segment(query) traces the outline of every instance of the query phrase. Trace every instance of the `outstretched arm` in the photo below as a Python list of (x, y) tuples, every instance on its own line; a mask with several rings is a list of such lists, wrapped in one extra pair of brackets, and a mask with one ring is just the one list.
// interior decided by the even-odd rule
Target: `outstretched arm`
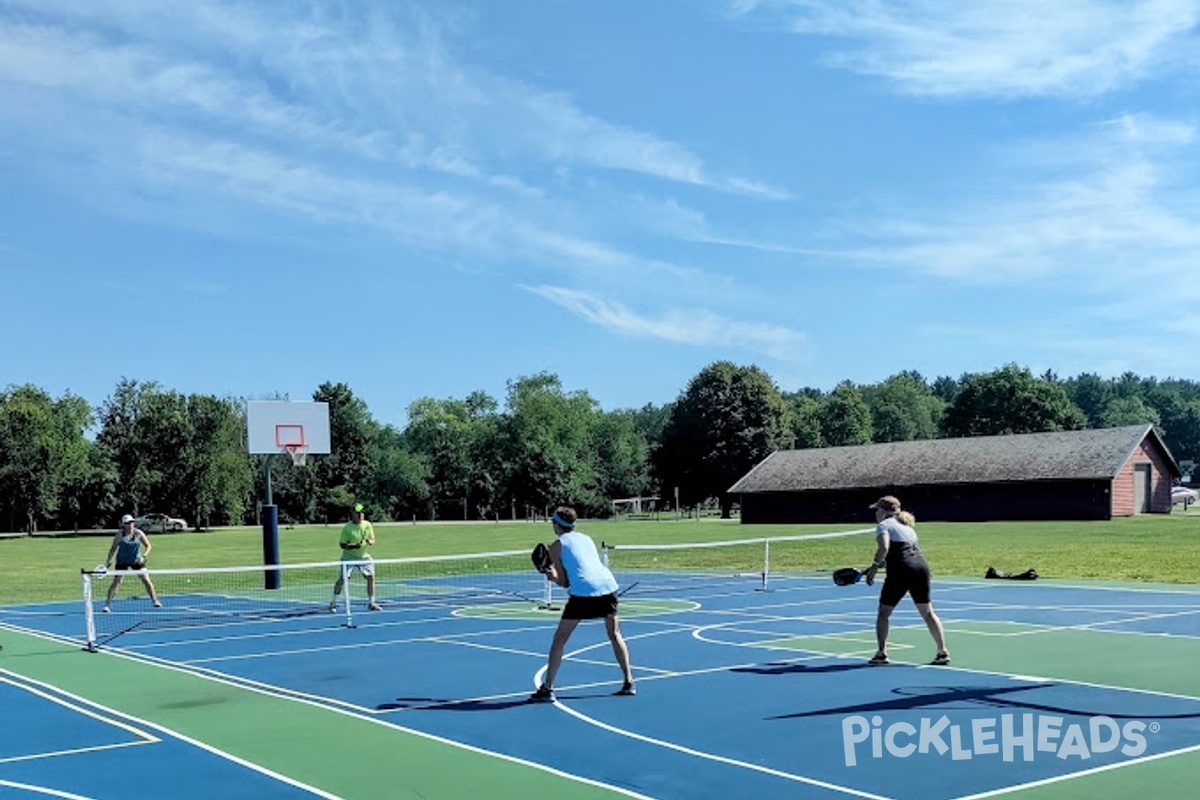
[(569, 588), (569, 579), (566, 573), (561, 560), (561, 541), (555, 541), (550, 545), (549, 550), (551, 558), (551, 565), (549, 571), (546, 573), (548, 578), (556, 584), (563, 588)]

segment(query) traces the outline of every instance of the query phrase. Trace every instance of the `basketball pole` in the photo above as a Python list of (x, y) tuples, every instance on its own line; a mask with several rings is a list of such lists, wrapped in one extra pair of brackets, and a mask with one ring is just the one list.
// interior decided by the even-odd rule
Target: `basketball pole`
[[(265, 500), (262, 510), (263, 542), (263, 562), (265, 567), (276, 567), (280, 564), (278, 533), (278, 509), (273, 503), (270, 466), (274, 454), (267, 454), (264, 460)], [(264, 574), (264, 585), (267, 590), (279, 589), (280, 584), (280, 571), (276, 569), (265, 569)]]

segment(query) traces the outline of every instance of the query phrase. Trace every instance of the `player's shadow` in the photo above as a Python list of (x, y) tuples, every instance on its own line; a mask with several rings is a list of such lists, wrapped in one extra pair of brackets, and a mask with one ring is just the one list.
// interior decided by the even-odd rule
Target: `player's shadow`
[(378, 704), (375, 709), (379, 711), (404, 710), (443, 711), (492, 711), (508, 709), (528, 704), (528, 699), (524, 697), (503, 699), (477, 700), (468, 700), (422, 697), (401, 697), (392, 702)]
[(800, 663), (791, 663), (758, 665), (747, 667), (737, 667), (730, 670), (730, 672), (766, 675), (809, 674), (832, 673), (870, 668), (869, 664), (865, 662), (842, 663), (815, 665)]
[(1200, 712), (1180, 714), (1142, 713), (1123, 714), (1101, 709), (1072, 707), (1031, 702), (1024, 698), (1010, 698), (1013, 694), (1062, 687), (1050, 682), (1011, 687), (916, 687), (912, 689), (898, 688), (892, 690), (894, 699), (767, 717), (776, 720), (835, 715), (868, 714), (886, 711), (903, 711), (933, 707), (950, 708), (986, 708), (1016, 711), (1038, 711), (1059, 714), (1093, 717), (1104, 716), (1114, 719), (1200, 719)]

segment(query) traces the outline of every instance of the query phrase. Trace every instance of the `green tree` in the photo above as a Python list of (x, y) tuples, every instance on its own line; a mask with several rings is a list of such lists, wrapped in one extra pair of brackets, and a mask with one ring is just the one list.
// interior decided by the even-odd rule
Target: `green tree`
[[(91, 418), (90, 408), (79, 398), (69, 394), (56, 401), (40, 388), (27, 384), (0, 392), (0, 494), (11, 529), (18, 527), (32, 534), (43, 523), (59, 515), (63, 487), (71, 482), (80, 483), (86, 471), (87, 449), (83, 434)], [(77, 517), (79, 508), (66, 508), (66, 516)]]
[(118, 507), (135, 514), (142, 509), (149, 511), (150, 492), (153, 483), (150, 465), (142, 456), (145, 446), (137, 423), (142, 413), (144, 393), (156, 390), (156, 383), (142, 384), (133, 379), (121, 378), (112, 394), (100, 407), (100, 429), (96, 440), (116, 469), (117, 480), (116, 495)]
[(369, 461), (372, 471), (368, 477), (363, 497), (377, 519), (401, 520), (413, 518), (419, 511), (423, 511), (430, 492), (428, 484), (429, 468), (427, 460), (411, 450), (404, 435), (391, 426), (381, 426), (371, 438), (371, 452)]
[(821, 428), (825, 446), (842, 446), (866, 444), (872, 442), (872, 428), (871, 411), (858, 388), (850, 381), (842, 381), (823, 402), (820, 411)]
[(1158, 412), (1138, 397), (1115, 397), (1110, 400), (1100, 417), (1098, 427), (1109, 428), (1149, 423), (1159, 427), (1161, 422)]
[(945, 403), (949, 403), (953, 401), (957, 395), (961, 387), (961, 380), (957, 380), (948, 376), (940, 376), (935, 379), (931, 385), (931, 390), (934, 395)]
[(822, 447), (824, 442), (821, 430), (821, 416), (822, 396), (813, 397), (811, 393), (801, 392), (783, 394), (788, 411), (788, 424), (793, 440), (792, 446), (801, 449)]
[(570, 502), (583, 514), (593, 515), (604, 511), (608, 504), (600, 488), (592, 448), (599, 415), (598, 403), (585, 392), (564, 393), (559, 377), (546, 372), (509, 382), (505, 412), (495, 432), (504, 473), (504, 488), (499, 502), (517, 508), (531, 507), (545, 512), (558, 502)]
[(331, 453), (318, 459), (312, 472), (315, 494), (313, 498), (317, 515), (322, 520), (341, 520), (348, 514), (344, 496), (357, 497), (363, 493), (367, 477), (373, 471), (370, 462), (370, 437), (377, 428), (364, 402), (357, 398), (347, 384), (326, 382), (317, 388), (312, 397), (313, 402), (328, 403), (331, 441)]
[(910, 371), (896, 374), (879, 384), (863, 387), (861, 393), (871, 412), (873, 442), (907, 441), (937, 437), (939, 424), (946, 403), (936, 396), (920, 374)]
[(428, 489), (433, 518), (439, 516), (437, 510), (439, 501), (461, 501), (465, 507), (470, 490), (472, 443), (472, 423), (465, 403), (454, 400), (439, 400), (432, 398), (421, 398), (409, 405), (408, 412), (409, 423), (405, 430), (405, 437), (414, 452), (419, 453), (428, 465), (428, 474), (425, 482)]
[(197, 530), (213, 524), (239, 524), (246, 515), (248, 495), (253, 485), (251, 462), (244, 445), (245, 422), (242, 405), (236, 401), (219, 399), (210, 395), (190, 395), (186, 402), (186, 414), (191, 438), (185, 453), (183, 466), (186, 478), (187, 509)]
[(1064, 386), (1070, 399), (1082, 410), (1087, 419), (1087, 426), (1095, 428), (1104, 427), (1101, 421), (1103, 414), (1115, 397), (1115, 393), (1112, 382), (1092, 373), (1084, 373), (1067, 381)]
[(1082, 429), (1086, 423), (1086, 416), (1070, 399), (1062, 386), (1035, 378), (1028, 369), (1011, 364), (993, 372), (968, 376), (955, 400), (948, 406), (942, 420), (943, 434), (950, 437), (978, 436)]
[(599, 491), (604, 498), (647, 496), (651, 489), (649, 462), (649, 444), (639, 429), (635, 411), (617, 411), (603, 414), (598, 417), (593, 448)]
[(741, 476), (775, 450), (792, 446), (786, 403), (771, 378), (757, 366), (743, 367), (721, 360), (705, 368), (693, 378), (674, 404), (657, 457), (657, 463), (665, 491), (672, 492), (678, 486), (681, 503), (691, 506), (715, 497), (720, 501), (722, 516), (730, 516), (732, 499), (726, 492)]

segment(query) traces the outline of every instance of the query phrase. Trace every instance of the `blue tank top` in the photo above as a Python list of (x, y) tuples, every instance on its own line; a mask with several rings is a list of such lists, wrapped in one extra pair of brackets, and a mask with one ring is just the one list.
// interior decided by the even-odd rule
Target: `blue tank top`
[(563, 533), (559, 538), (561, 546), (561, 560), (568, 577), (569, 584), (568, 591), (572, 596), (589, 597), (600, 596), (617, 592), (618, 584), (612, 573), (601, 561), (593, 540), (587, 535), (577, 531)]
[(132, 565), (137, 564), (140, 560), (140, 553), (141, 545), (136, 533), (131, 541), (123, 536), (122, 536), (118, 546), (116, 557), (116, 564), (121, 565)]

